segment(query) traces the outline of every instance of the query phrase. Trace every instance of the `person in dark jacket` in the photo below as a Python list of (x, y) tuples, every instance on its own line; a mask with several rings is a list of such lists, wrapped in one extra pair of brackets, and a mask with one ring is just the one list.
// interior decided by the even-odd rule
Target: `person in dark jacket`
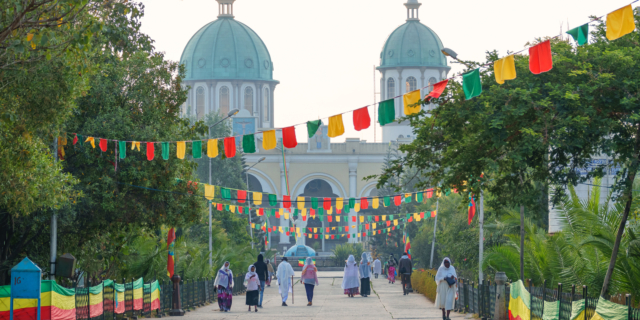
[(253, 265), (255, 268), (255, 273), (257, 273), (260, 284), (259, 302), (258, 307), (262, 309), (262, 305), (263, 297), (264, 293), (265, 283), (268, 277), (268, 269), (267, 265), (264, 261), (264, 258), (262, 254), (259, 254), (257, 260)]
[(403, 288), (403, 295), (407, 295), (408, 291), (407, 289), (410, 285), (412, 269), (412, 263), (406, 252), (405, 252), (399, 261), (398, 266), (398, 272), (401, 276), (401, 281)]

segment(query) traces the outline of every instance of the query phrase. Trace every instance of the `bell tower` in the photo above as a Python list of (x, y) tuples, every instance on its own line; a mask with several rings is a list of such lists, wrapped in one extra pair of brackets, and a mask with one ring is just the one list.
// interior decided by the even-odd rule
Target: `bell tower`
[(421, 5), (422, 4), (417, 1), (419, 0), (408, 0), (408, 2), (404, 4), (407, 9), (407, 21), (419, 21), (419, 16), (418, 12)]
[(218, 17), (221, 18), (225, 17), (230, 18), (234, 18), (233, 13), (233, 3), (237, 0), (215, 0), (218, 2), (219, 6), (219, 13)]

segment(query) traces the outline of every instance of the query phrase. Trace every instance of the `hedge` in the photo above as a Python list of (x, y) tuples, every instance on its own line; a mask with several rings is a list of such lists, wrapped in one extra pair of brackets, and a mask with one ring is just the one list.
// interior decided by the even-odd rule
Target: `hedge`
[(434, 280), (436, 270), (428, 270), (420, 269), (413, 272), (411, 276), (411, 284), (414, 291), (420, 293), (424, 294), (431, 302), (435, 302), (437, 291), (437, 286)]

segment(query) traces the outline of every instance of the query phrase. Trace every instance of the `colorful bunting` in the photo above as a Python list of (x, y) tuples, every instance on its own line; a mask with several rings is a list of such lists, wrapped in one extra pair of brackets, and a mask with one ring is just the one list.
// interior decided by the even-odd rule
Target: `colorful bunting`
[(445, 89), (447, 85), (449, 80), (445, 78), (445, 80), (439, 82), (435, 84), (433, 84), (433, 88), (429, 94), (424, 99), (428, 101), (432, 98), (439, 98)]
[(633, 10), (631, 4), (612, 12), (607, 15), (606, 26), (607, 27), (606, 34), (607, 39), (612, 41), (632, 32), (635, 30), (635, 23)]
[(332, 138), (337, 137), (343, 134), (344, 134), (345, 131), (341, 114), (330, 117), (329, 119), (328, 136)]
[(552, 69), (553, 65), (551, 48), (550, 43), (550, 39), (535, 46), (529, 48), (529, 65), (530, 71), (534, 74), (539, 74), (543, 72), (546, 72)]
[(227, 158), (231, 158), (235, 156), (236, 154), (236, 148), (235, 137), (226, 137), (228, 138), (224, 138), (224, 149), (225, 155)]
[(479, 68), (463, 74), (463, 88), (465, 95), (465, 99), (468, 100), (478, 96), (482, 93), (482, 86), (480, 76), (480, 72)]
[(246, 190), (237, 190), (237, 197), (236, 201), (240, 203), (244, 203), (246, 202), (246, 198), (247, 192)]
[(355, 130), (358, 131), (369, 128), (371, 120), (368, 111), (368, 107), (364, 107), (353, 111), (353, 121)]
[(288, 209), (291, 208), (291, 203), (290, 196), (288, 195), (283, 195), (283, 201), (282, 203), (284, 208)]
[(494, 62), (494, 75), (497, 83), (504, 84), (504, 80), (512, 80), (516, 78), (516, 71), (515, 66), (514, 55), (510, 55)]
[(421, 97), (421, 95), (420, 90), (416, 90), (410, 92), (403, 95), (404, 109), (405, 116), (406, 115), (411, 115), (420, 112), (421, 108), (421, 104), (414, 106), (413, 105), (419, 102)]

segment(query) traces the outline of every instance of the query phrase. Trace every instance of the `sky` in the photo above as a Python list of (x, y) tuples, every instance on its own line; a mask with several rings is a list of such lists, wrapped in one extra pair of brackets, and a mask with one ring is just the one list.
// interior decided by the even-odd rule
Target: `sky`
[[(284, 127), (330, 116), (372, 104), (379, 99), (380, 73), (373, 70), (380, 62), (380, 51), (391, 32), (406, 21), (405, 0), (237, 0), (234, 5), (235, 19), (251, 27), (264, 41), (270, 53), (274, 67), (274, 79), (281, 81), (274, 92), (275, 127)], [(588, 22), (590, 16), (601, 16), (628, 4), (633, 0), (539, 0), (533, 1), (511, 0), (483, 0), (432, 1), (418, 0), (422, 3), (419, 14), (421, 22), (437, 33), (445, 47), (453, 49), (460, 59), (484, 61), (486, 51), (496, 50), (502, 55), (524, 49), (527, 42), (544, 37), (554, 36)], [(178, 61), (185, 46), (193, 34), (203, 26), (217, 18), (218, 8), (216, 0), (141, 0), (145, 7), (145, 15), (142, 21), (142, 31), (155, 40), (156, 50), (165, 52), (167, 59)], [(331, 141), (340, 142), (347, 138), (358, 138), (372, 142), (382, 142), (381, 128), (377, 126), (358, 132), (353, 129), (351, 113), (343, 115), (346, 133)], [(299, 142), (306, 141), (306, 126), (297, 126), (296, 131)], [(462, 70), (459, 64), (454, 64), (449, 58), (450, 76)]]

